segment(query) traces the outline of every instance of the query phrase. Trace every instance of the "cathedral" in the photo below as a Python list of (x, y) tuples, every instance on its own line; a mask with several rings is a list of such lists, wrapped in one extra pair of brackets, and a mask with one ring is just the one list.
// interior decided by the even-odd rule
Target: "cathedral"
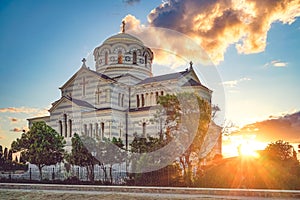
[(28, 119), (30, 127), (34, 121), (44, 121), (64, 137), (66, 141), (66, 149), (70, 151), (71, 147), (71, 139), (74, 133), (81, 135), (87, 135), (91, 137), (106, 138), (112, 139), (114, 137), (121, 138), (127, 149), (135, 135), (144, 136), (150, 135), (155, 137), (164, 129), (163, 122), (155, 117), (158, 97), (167, 94), (175, 94), (178, 92), (191, 92), (196, 93), (209, 102), (211, 102), (212, 91), (202, 84), (194, 70), (192, 61), (186, 70), (157, 76), (153, 76), (152, 71), (152, 66), (154, 55), (151, 49), (144, 45), (143, 41), (125, 32), (124, 24), (123, 30), (119, 33), (108, 38), (99, 46), (94, 49), (93, 53), (95, 64), (95, 69), (91, 69), (86, 63), (86, 59), (82, 59), (82, 65), (76, 73), (60, 87), (61, 95), (60, 99), (52, 103), (52, 107), (49, 110), (49, 116), (39, 117)]

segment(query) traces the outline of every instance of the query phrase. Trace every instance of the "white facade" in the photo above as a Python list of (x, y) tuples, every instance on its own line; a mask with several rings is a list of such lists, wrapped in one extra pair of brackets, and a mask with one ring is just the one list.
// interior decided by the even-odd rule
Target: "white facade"
[(35, 118), (29, 119), (29, 124), (38, 120), (43, 120), (60, 134), (64, 136), (67, 142), (67, 149), (70, 150), (71, 146), (71, 139), (74, 133), (85, 134), (92, 137), (121, 138), (128, 147), (133, 138), (133, 134), (158, 136), (161, 128), (161, 122), (154, 117), (156, 110), (156, 101), (158, 96), (186, 91), (197, 93), (203, 98), (210, 102), (212, 91), (202, 85), (191, 65), (188, 69), (180, 72), (153, 77), (152, 72), (152, 62), (154, 58), (152, 51), (144, 45), (142, 41), (133, 36), (123, 32), (113, 36), (104, 41), (102, 45), (95, 48), (94, 53), (95, 67), (95, 71), (87, 67), (84, 60), (80, 69), (60, 88), (61, 92), (61, 98), (53, 103), (49, 111), (50, 115), (42, 118)]

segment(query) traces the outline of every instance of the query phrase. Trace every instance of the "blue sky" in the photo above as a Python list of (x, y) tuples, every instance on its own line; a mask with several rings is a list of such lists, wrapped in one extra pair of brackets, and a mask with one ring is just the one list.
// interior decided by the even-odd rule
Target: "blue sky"
[[(156, 9), (156, 13), (162, 12), (163, 9), (157, 9), (163, 2), (159, 0), (145, 1), (134, 1), (130, 4), (123, 0), (105, 1), (79, 1), (63, 0), (39, 1), (35, 0), (17, 1), (9, 1), (1, 0), (0, 5), (0, 92), (0, 145), (9, 146), (11, 141), (21, 134), (20, 130), (27, 126), (26, 119), (45, 112), (49, 108), (51, 103), (60, 98), (60, 92), (58, 88), (64, 84), (81, 66), (81, 59), (89, 54), (95, 47), (103, 42), (108, 37), (119, 32), (122, 19), (129, 14), (133, 15), (144, 25), (163, 25), (162, 21), (166, 15), (158, 15), (151, 17), (152, 21), (148, 21), (148, 17), (151, 10)], [(226, 98), (226, 107), (222, 108), (226, 113), (226, 119), (240, 125), (266, 119), (271, 115), (280, 115), (284, 113), (290, 113), (300, 110), (300, 93), (298, 88), (300, 84), (299, 73), (300, 57), (300, 29), (299, 8), (296, 8), (293, 22), (285, 23), (280, 18), (271, 22), (271, 27), (267, 32), (266, 47), (258, 52), (238, 53), (235, 45), (243, 40), (242, 37), (226, 46), (223, 58), (215, 62), (224, 86)], [(217, 38), (225, 42), (229, 38)], [(172, 28), (170, 24), (165, 28)], [(207, 40), (210, 36), (205, 36)]]

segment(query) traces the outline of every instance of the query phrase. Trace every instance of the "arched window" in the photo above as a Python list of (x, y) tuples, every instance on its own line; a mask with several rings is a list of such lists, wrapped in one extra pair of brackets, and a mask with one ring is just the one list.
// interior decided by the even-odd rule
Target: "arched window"
[(62, 137), (63, 133), (63, 129), (62, 122), (60, 119), (59, 124), (59, 128), (60, 134)]
[(155, 94), (156, 103), (157, 103), (159, 94), (158, 93), (157, 91)]
[(65, 114), (63, 115), (64, 121), (64, 133), (66, 134), (64, 134), (66, 138), (67, 136), (67, 115)]
[(140, 106), (140, 100), (139, 95), (136, 95), (137, 107), (138, 109)]
[(147, 67), (147, 63), (148, 59), (147, 53), (144, 57), (145, 59), (145, 67)]
[(122, 52), (120, 50), (118, 53), (118, 64), (122, 64), (123, 57), (122, 56)]
[(137, 54), (135, 50), (133, 53), (133, 64), (137, 64)]
[(109, 64), (108, 63), (108, 52), (105, 52), (105, 65)]
[(69, 137), (72, 137), (72, 121), (73, 120), (69, 119)]
[(142, 105), (140, 106), (144, 107), (145, 103), (145, 101), (144, 94), (141, 95), (142, 101)]
[(104, 137), (104, 133), (105, 127), (104, 126), (104, 122), (102, 122), (101, 125), (101, 136), (102, 140)]

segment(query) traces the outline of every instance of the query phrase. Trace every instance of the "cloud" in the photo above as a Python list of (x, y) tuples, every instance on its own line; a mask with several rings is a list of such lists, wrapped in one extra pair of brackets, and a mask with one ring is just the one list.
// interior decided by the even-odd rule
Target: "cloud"
[[(169, 66), (173, 69), (182, 66), (188, 66), (191, 60), (195, 65), (199, 64), (208, 65), (212, 64), (211, 60), (203, 49), (190, 37), (177, 31), (169, 29), (153, 27), (150, 27), (143, 24), (134, 16), (130, 14), (123, 18), (126, 23), (126, 31), (135, 36), (142, 39), (146, 46), (150, 47), (154, 54), (154, 64), (163, 65), (165, 64)], [(186, 48), (181, 48), (184, 46)]]
[(10, 119), (9, 117), (10, 121), (14, 123), (20, 121), (16, 118), (14, 118), (10, 117)]
[[(154, 27), (161, 27), (175, 30), (187, 35), (195, 40), (198, 44), (202, 46), (211, 58), (217, 64), (224, 59), (224, 55), (229, 45), (234, 45), (239, 53), (246, 54), (258, 53), (265, 50), (267, 43), (267, 34), (271, 27), (271, 23), (280, 22), (286, 24), (292, 24), (300, 14), (300, 0), (246, 0), (213, 0), (209, 1), (205, 0), (170, 0), (164, 1), (156, 8), (151, 11), (148, 16), (148, 25)], [(164, 38), (158, 37), (152, 37), (160, 40), (171, 41), (166, 34)]]
[(225, 81), (221, 83), (222, 85), (232, 88), (237, 87), (237, 85), (241, 82), (248, 81), (252, 80), (250, 78), (246, 77), (242, 78), (237, 80)]
[(22, 132), (23, 129), (19, 128), (14, 128), (9, 131), (13, 132)]
[(275, 67), (279, 67), (279, 68), (283, 67), (287, 67), (288, 63), (287, 62), (283, 62), (279, 60), (274, 60), (269, 63), (267, 64), (272, 66)]
[(139, 0), (123, 0), (123, 2), (127, 4), (132, 5), (136, 3), (139, 3), (141, 1)]
[(20, 128), (21, 127), (16, 127), (12, 129), (9, 131), (14, 132), (19, 132), (28, 131), (29, 130), (28, 127), (24, 127)]
[(39, 116), (47, 115), (48, 112), (47, 109), (34, 108), (26, 107), (10, 107), (6, 108), (0, 108), (0, 113), (19, 113), (32, 114), (41, 115)]
[(246, 125), (240, 129), (241, 130), (235, 132), (234, 134), (254, 134), (257, 136), (257, 140), (260, 141), (269, 142), (273, 142), (281, 139), (282, 140), (290, 142), (294, 142), (299, 143), (300, 141), (300, 137), (299, 133), (300, 129), (300, 111), (296, 112), (287, 114), (283, 114), (283, 113), (278, 116), (270, 116), (269, 119), (258, 122), (251, 124)]

